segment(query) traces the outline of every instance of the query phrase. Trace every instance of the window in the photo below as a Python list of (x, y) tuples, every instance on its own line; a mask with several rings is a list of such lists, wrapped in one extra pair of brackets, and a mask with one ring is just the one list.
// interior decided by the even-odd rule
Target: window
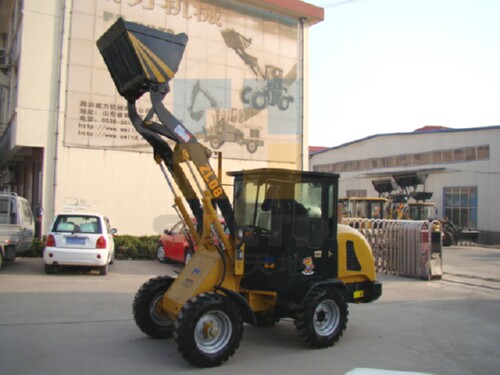
[(444, 211), (446, 217), (459, 227), (468, 228), (477, 228), (478, 206), (478, 198), (477, 187), (449, 187), (443, 189), (444, 203)]
[(349, 197), (366, 197), (367, 195), (367, 190), (365, 189), (350, 189), (346, 191), (346, 196)]
[(265, 230), (271, 234), (279, 232), (281, 227), (281, 213), (284, 204), (283, 185), (286, 182), (271, 180), (264, 181), (252, 180), (248, 180), (235, 186), (236, 191), (235, 206), (235, 214), (236, 222), (241, 226), (253, 226)]
[(98, 217), (94, 216), (80, 215), (59, 215), (56, 220), (51, 231), (56, 232), (86, 233), (94, 234), (102, 233), (101, 223)]
[(337, 218), (337, 202), (335, 189), (333, 185), (328, 186), (328, 222), (329, 238), (335, 238), (336, 234)]
[(297, 239), (303, 239), (307, 241), (310, 246), (320, 245), (323, 238), (322, 229), (322, 222), (321, 218), (322, 214), (321, 210), (322, 196), (322, 185), (318, 183), (308, 182), (304, 182), (295, 184), (295, 192), (293, 213), (294, 225), (294, 234)]

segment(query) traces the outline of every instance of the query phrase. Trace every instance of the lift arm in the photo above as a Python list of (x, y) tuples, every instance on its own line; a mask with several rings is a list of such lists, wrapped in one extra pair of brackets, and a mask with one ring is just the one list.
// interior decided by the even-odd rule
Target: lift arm
[[(110, 27), (96, 43), (111, 74), (119, 93), (127, 99), (129, 116), (134, 127), (153, 148), (155, 161), (164, 163), (191, 209), (198, 222), (202, 223), (202, 207), (200, 200), (181, 167), (181, 163), (192, 162), (210, 194), (205, 196), (204, 188), (201, 199), (209, 199), (216, 204), (225, 220), (233, 239), (236, 235), (234, 214), (230, 201), (209, 162), (210, 151), (197, 141), (196, 137), (161, 103), (169, 90), (168, 83), (174, 76), (179, 66), (188, 39), (186, 34), (173, 35), (120, 19)], [(139, 115), (136, 106), (136, 101), (146, 92), (150, 93), (151, 102), (153, 107), (144, 119)], [(173, 150), (162, 136), (174, 141), (176, 145)], [(161, 123), (151, 121), (155, 113)], [(226, 240), (223, 234), (221, 239)]]

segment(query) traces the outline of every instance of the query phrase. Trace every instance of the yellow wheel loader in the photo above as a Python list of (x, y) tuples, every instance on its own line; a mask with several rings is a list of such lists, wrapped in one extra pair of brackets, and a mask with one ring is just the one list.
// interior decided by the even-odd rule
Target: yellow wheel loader
[[(332, 346), (342, 335), (348, 320), (348, 303), (364, 303), (379, 299), (382, 286), (376, 279), (373, 256), (369, 244), (356, 230), (337, 224), (338, 175), (334, 174), (268, 168), (229, 172), (234, 179), (234, 197), (231, 203), (209, 161), (210, 152), (161, 103), (168, 91), (168, 84), (178, 69), (188, 38), (185, 34), (170, 34), (119, 19), (96, 43), (119, 92), (127, 100), (129, 116), (135, 128), (153, 148), (153, 155), (174, 195), (175, 206), (197, 242), (198, 250), (176, 278), (161, 276), (148, 281), (138, 290), (133, 303), (133, 313), (137, 325), (146, 334), (154, 338), (174, 337), (180, 352), (187, 361), (198, 367), (216, 367), (234, 354), (242, 338), (245, 323), (260, 326), (270, 326), (285, 318), (293, 319), (299, 336), (308, 347), (319, 348)], [(136, 110), (136, 100), (145, 93), (150, 93), (152, 108), (143, 119)], [(229, 236), (222, 227), (218, 214), (223, 216), (229, 231)], [(199, 233), (192, 224), (192, 215), (201, 223)], [(176, 142), (173, 150), (165, 138)], [(160, 122), (152, 121), (155, 114)]]

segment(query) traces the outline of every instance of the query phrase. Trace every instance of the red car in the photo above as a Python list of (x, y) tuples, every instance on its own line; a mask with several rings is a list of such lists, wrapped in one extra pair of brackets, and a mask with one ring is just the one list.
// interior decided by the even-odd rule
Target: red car
[[(173, 261), (187, 264), (191, 258), (196, 249), (196, 245), (192, 236), (183, 221), (179, 221), (169, 230), (165, 230), (164, 233), (159, 240), (156, 251), (156, 255), (159, 262), (166, 262)], [(223, 219), (220, 220), (226, 232), (228, 232)]]

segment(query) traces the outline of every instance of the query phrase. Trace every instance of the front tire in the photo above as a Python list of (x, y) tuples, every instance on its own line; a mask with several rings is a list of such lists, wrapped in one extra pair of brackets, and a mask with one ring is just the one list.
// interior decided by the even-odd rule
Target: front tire
[(228, 297), (213, 293), (204, 293), (189, 300), (181, 310), (175, 323), (175, 338), (180, 352), (189, 363), (199, 367), (213, 367), (219, 365), (233, 355), (240, 343), (243, 333), (243, 324), (239, 307)]
[(162, 304), (163, 296), (175, 280), (166, 276), (151, 279), (142, 286), (135, 295), (133, 305), (133, 315), (136, 323), (142, 332), (151, 337), (157, 339), (171, 338), (174, 328), (174, 322), (162, 309)]
[(256, 109), (261, 110), (266, 108), (268, 104), (267, 97), (265, 93), (261, 91), (256, 91), (251, 95), (251, 99), (250, 99), (252, 107)]
[(210, 147), (213, 149), (219, 149), (224, 143), (224, 141), (218, 136), (213, 136), (210, 140)]
[(164, 248), (162, 243), (160, 243), (157, 248), (156, 251), (156, 256), (157, 260), (161, 263), (166, 263), (165, 252)]
[(308, 297), (303, 307), (297, 314), (295, 321), (296, 330), (298, 335), (306, 345), (312, 348), (321, 348), (333, 346), (338, 341), (346, 327), (348, 316), (348, 308), (344, 297), (339, 291), (317, 288)]

